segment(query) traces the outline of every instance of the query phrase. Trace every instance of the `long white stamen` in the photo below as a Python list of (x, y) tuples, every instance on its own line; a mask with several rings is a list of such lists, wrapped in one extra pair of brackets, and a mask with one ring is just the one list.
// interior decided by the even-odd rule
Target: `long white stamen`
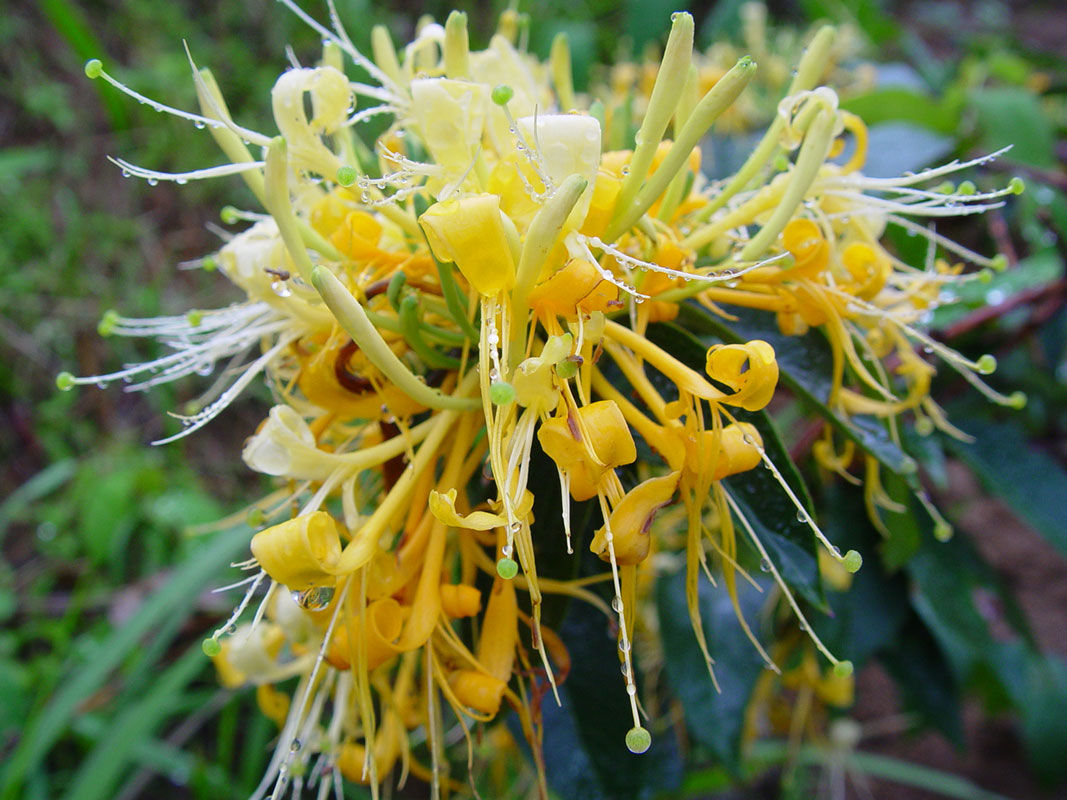
[(264, 166), (264, 162), (251, 162), (223, 165), (180, 173), (170, 173), (153, 170), (138, 166), (122, 159), (108, 156), (108, 160), (120, 167), (124, 176), (133, 176), (147, 179), (149, 182), (158, 181), (173, 181), (181, 184), (191, 180), (209, 179), (237, 174)]
[(191, 434), (205, 425), (221, 413), (236, 397), (270, 362), (276, 356), (298, 338), (300, 334), (293, 334), (282, 339), (253, 363), (249, 369), (239, 378), (211, 405), (192, 416), (172, 415), (180, 419), (187, 427), (174, 435), (152, 442), (153, 445), (160, 445), (172, 442)]

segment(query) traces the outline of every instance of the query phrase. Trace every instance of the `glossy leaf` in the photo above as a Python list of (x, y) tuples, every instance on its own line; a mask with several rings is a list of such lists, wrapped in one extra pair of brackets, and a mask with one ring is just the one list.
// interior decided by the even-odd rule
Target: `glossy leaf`
[(573, 603), (559, 632), (571, 656), (572, 669), (560, 692), (563, 706), (557, 707), (550, 694), (543, 698), (544, 739), (543, 750), (550, 785), (560, 797), (594, 800), (623, 800), (649, 798), (679, 785), (682, 773), (682, 763), (672, 730), (652, 730), (653, 742), (649, 751), (640, 755), (629, 753), (624, 742), (625, 734), (633, 725), (611, 622), (598, 610), (584, 603)]
[(988, 491), (1006, 502), (1018, 516), (1043, 535), (1050, 544), (1067, 558), (1067, 531), (1063, 523), (1063, 507), (1067, 492), (1067, 474), (1058, 461), (1028, 445), (1025, 431), (1015, 423), (1000, 423), (977, 419), (972, 416), (961, 424), (976, 439), (972, 444), (950, 440), (947, 445), (974, 470)]
[[(765, 669), (762, 659), (739, 625), (729, 596), (723, 586), (714, 587), (702, 580), (700, 585), (699, 602), (709, 650), (715, 662), (715, 674), (722, 691), (716, 692), (689, 621), (686, 597), (684, 570), (675, 574), (661, 576), (657, 583), (657, 601), (664, 651), (666, 676), (672, 690), (686, 709), (686, 722), (694, 738), (709, 749), (730, 771), (737, 772), (745, 710), (757, 682)], [(738, 592), (741, 610), (758, 636), (760, 612), (768, 601), (768, 592), (760, 593), (747, 584), (739, 582)], [(764, 587), (771, 586), (768, 580), (760, 579)]]

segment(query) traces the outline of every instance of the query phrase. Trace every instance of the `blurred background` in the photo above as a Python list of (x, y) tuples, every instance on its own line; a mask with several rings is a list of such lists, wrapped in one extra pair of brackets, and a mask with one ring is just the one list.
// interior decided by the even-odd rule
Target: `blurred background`
[[(176, 429), (167, 416), (203, 388), (188, 382), (131, 395), (119, 385), (57, 392), (56, 373), (98, 374), (161, 354), (152, 343), (100, 338), (96, 325), (107, 308), (138, 318), (217, 306), (241, 299), (222, 277), (199, 268), (199, 257), (216, 249), (221, 206), (255, 207), (239, 179), (157, 186), (123, 176), (108, 154), (159, 170), (188, 170), (220, 162), (210, 135), (150, 110), (83, 74), (84, 61), (99, 56), (112, 74), (144, 94), (184, 109), (196, 107), (183, 40), (199, 64), (212, 68), (238, 121), (270, 131), (268, 91), (285, 64), (287, 44), (304, 64), (318, 58), (319, 38), (273, 0), (235, 2), (15, 0), (0, 19), (0, 466), (0, 798), (242, 798), (261, 776), (273, 730), (248, 693), (218, 689), (199, 640), (230, 608), (229, 599), (209, 592), (226, 580), (217, 567), (246, 552), (247, 528), (212, 537), (189, 537), (187, 528), (238, 512), (265, 488), (239, 461), (240, 447), (267, 409), (267, 397), (251, 392), (201, 433), (159, 449), (146, 444)], [(1002, 210), (938, 228), (981, 252), (1006, 254), (1010, 268), (934, 321), (936, 334), (969, 354), (994, 352), (1001, 363), (996, 386), (1027, 391), (1031, 402), (1022, 413), (998, 415), (951, 378), (938, 387), (957, 424), (981, 438), (975, 446), (927, 443), (927, 479), (936, 499), (960, 532), (947, 563), (967, 565), (956, 582), (909, 572), (905, 578), (941, 653), (889, 652), (859, 673), (854, 718), (862, 722), (864, 760), (840, 797), (981, 797), (973, 785), (1013, 798), (1064, 797), (1067, 728), (1067, 530), (1062, 512), (1067, 501), (1067, 313), (1064, 309), (1067, 223), (1067, 9), (1060, 3), (810, 1), (769, 3), (768, 26), (785, 47), (821, 19), (845, 24), (851, 49), (841, 69), (858, 84), (845, 103), (872, 125), (872, 170), (900, 171), (1016, 145), (1006, 157), (970, 177), (984, 187), (1022, 176), (1029, 190)], [(579, 89), (606, 76), (590, 72), (590, 63), (639, 56), (662, 41), (677, 4), (660, 0), (530, 0), (519, 7), (533, 19), (528, 46), (544, 56), (557, 31), (569, 33)], [(387, 24), (398, 42), (409, 38), (421, 13), (443, 20), (453, 6), (469, 11), (473, 46), (484, 46), (504, 3), (336, 1), (356, 45), (366, 50), (372, 23)], [(674, 783), (633, 789), (636, 796), (778, 797), (764, 763), (742, 765), (739, 776), (694, 756)], [(727, 40), (744, 53), (738, 1), (693, 5), (701, 45)], [(719, 170), (747, 151), (745, 123), (709, 149)], [(907, 788), (880, 781), (880, 757), (897, 766), (931, 767)], [(303, 2), (314, 17), (326, 19), (325, 3)], [(816, 764), (825, 779), (842, 766)], [(425, 796), (425, 786), (409, 788), (403, 796)]]

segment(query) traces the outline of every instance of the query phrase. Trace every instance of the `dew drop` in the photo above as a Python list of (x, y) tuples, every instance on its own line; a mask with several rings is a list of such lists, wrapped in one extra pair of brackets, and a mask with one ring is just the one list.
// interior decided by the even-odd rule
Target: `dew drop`
[(290, 288), (285, 281), (277, 280), (271, 283), (271, 289), (278, 297), (289, 297), (292, 293)]
[(335, 588), (331, 586), (314, 586), (309, 588), (291, 593), (293, 600), (301, 607), (309, 611), (318, 611), (327, 607), (333, 599), (335, 592)]
[(623, 609), (623, 603), (621, 597), (616, 595), (611, 602), (611, 606), (613, 610), (617, 613), (622, 613)]
[(765, 558), (760, 561), (760, 567), (761, 571), (766, 572), (770, 572), (771, 568), (771, 562)]
[(158, 185), (159, 181), (155, 178), (153, 177), (147, 179), (147, 182), (149, 186), (154, 186)]

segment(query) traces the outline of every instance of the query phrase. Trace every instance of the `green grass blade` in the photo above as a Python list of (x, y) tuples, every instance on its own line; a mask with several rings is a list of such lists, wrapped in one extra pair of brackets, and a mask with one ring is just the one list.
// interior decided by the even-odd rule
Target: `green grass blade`
[(66, 729), (81, 703), (101, 686), (118, 664), (139, 645), (142, 638), (170, 616), (185, 613), (194, 601), (197, 591), (218, 573), (220, 565), (228, 563), (244, 547), (248, 537), (247, 528), (238, 528), (221, 534), (189, 556), (188, 560), (174, 571), (168, 583), (148, 599), (133, 618), (114, 631), (99, 646), (90, 660), (72, 670), (70, 678), (38, 715), (29, 720), (25, 734), (9, 760), (0, 785), (0, 799), (13, 800), (20, 796), (20, 788), (27, 775), (41, 760), (54, 743)]

